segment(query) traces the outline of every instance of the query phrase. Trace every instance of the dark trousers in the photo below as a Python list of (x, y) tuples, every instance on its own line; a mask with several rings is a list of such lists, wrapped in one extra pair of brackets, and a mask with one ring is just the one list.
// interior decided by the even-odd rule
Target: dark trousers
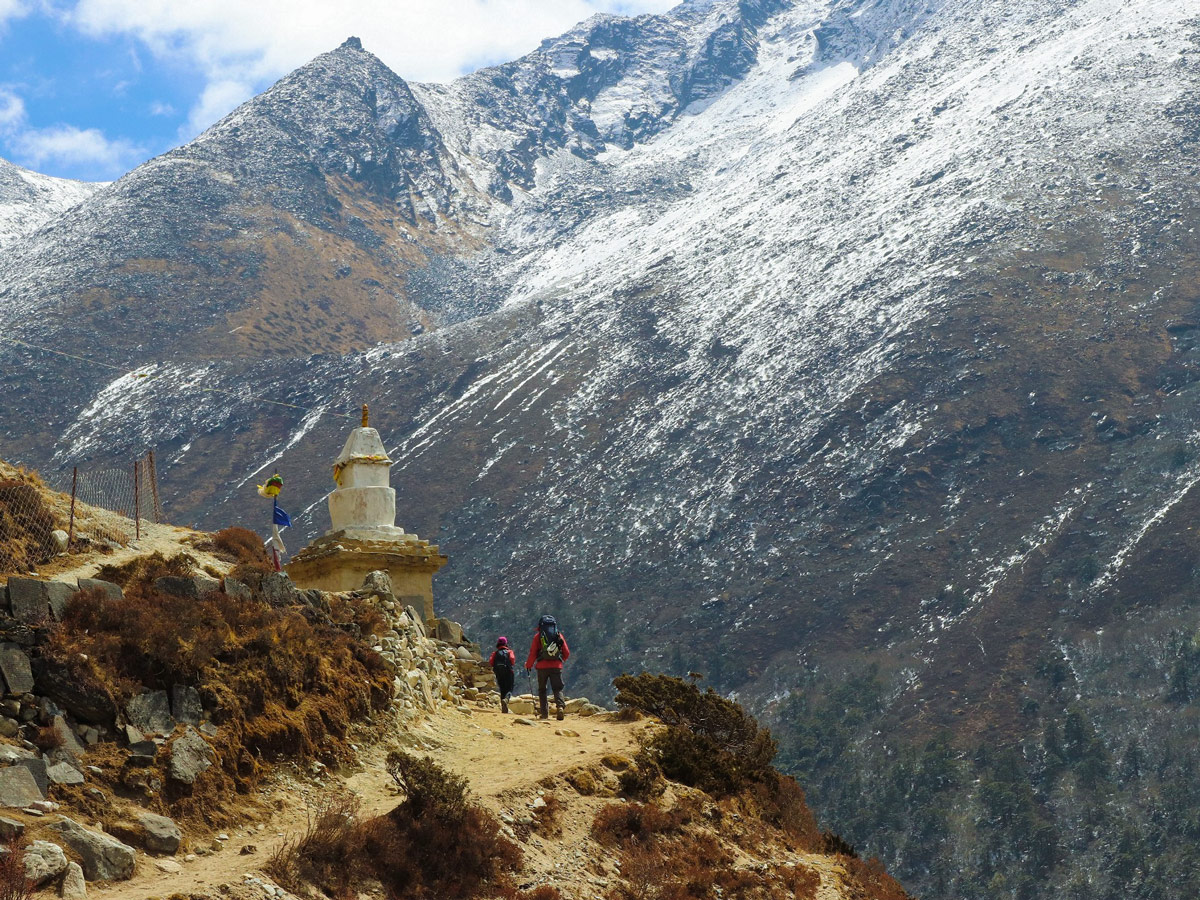
[(556, 705), (560, 710), (566, 705), (562, 695), (563, 687), (562, 669), (537, 669), (539, 702), (540, 706), (540, 715), (544, 718), (548, 717), (547, 681), (553, 690)]
[(493, 670), (501, 697), (507, 699), (511, 694), (514, 688), (515, 674), (513, 670), (508, 669), (497, 668)]

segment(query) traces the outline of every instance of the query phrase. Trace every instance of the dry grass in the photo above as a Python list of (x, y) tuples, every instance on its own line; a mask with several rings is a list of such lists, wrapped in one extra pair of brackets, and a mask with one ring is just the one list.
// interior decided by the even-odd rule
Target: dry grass
[[(252, 791), (269, 762), (314, 757), (330, 765), (350, 760), (348, 740), (351, 725), (387, 708), (392, 690), (384, 661), (364, 643), (307, 606), (275, 609), (256, 594), (246, 601), (213, 591), (196, 600), (157, 593), (148, 581), (162, 569), (156, 563), (138, 565), (136, 575), (126, 574), (125, 599), (115, 603), (98, 592), (79, 592), (69, 604), (61, 626), (52, 633), (42, 654), (68, 672), (75, 683), (92, 695), (107, 695), (115, 708), (143, 687), (168, 690), (175, 685), (194, 686), (219, 733), (213, 745), (217, 763), (189, 786), (160, 777), (172, 816), (218, 825), (233, 794)], [(150, 769), (141, 783), (123, 787), (155, 796)]]
[(58, 526), (54, 515), (45, 503), (36, 482), (12, 479), (0, 480), (0, 572), (28, 572), (55, 555), (57, 550), (52, 533)]
[(509, 875), (521, 866), (521, 854), (515, 844), (500, 835), (500, 824), (489, 812), (468, 799), (465, 780), (438, 767), (433, 761), (397, 752), (389, 756), (388, 767), (407, 798), (388, 814), (360, 822), (353, 800), (340, 799), (318, 813), (303, 835), (277, 852), (265, 870), (292, 892), (304, 892), (313, 885), (335, 900), (357, 897), (363, 884), (379, 882), (389, 897), (413, 900), (435, 897), (456, 900), (485, 895), (510, 897), (514, 900), (558, 900), (554, 889), (526, 894), (514, 889)]
[(26, 842), (23, 837), (18, 837), (4, 847), (8, 851), (0, 856), (0, 900), (30, 900), (35, 894), (33, 883), (26, 878), (24, 860)]

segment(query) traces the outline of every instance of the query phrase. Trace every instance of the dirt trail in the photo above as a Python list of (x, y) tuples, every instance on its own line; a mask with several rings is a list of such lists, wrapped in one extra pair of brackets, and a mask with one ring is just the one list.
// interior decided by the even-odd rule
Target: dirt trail
[[(317, 803), (322, 792), (344, 787), (359, 795), (364, 815), (388, 812), (398, 801), (382, 763), (389, 749), (396, 746), (431, 755), (439, 764), (468, 778), (473, 795), (501, 815), (526, 808), (523, 797), (534, 798), (538, 782), (577, 765), (597, 763), (606, 753), (631, 754), (637, 725), (612, 721), (608, 716), (584, 718), (569, 715), (565, 721), (518, 724), (519, 717), (486, 710), (473, 710), (468, 714), (451, 708), (398, 735), (396, 741), (365, 749), (362, 769), (343, 778), (327, 777), (324, 784), (299, 783), (283, 775), (265, 792), (264, 801), (282, 807), (265, 822), (248, 822), (244, 827), (228, 830), (229, 840), (212, 842), (217, 849), (188, 861), (184, 851), (172, 859), (182, 870), (174, 874), (158, 870), (155, 859), (140, 853), (136, 876), (128, 882), (89, 886), (89, 896), (126, 900), (143, 900), (239, 882), (265, 864), (274, 850), (288, 837), (304, 830), (310, 804)], [(538, 869), (538, 846), (525, 848), (532, 869)], [(255, 848), (243, 855), (243, 847)]]

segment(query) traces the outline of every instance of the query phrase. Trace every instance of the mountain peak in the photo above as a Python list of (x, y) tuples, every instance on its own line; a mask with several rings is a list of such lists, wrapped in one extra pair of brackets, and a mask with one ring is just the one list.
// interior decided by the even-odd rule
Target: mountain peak
[(346, 39), (337, 49), (341, 50), (346, 49), (350, 50), (363, 51), (361, 39), (355, 36), (351, 36)]

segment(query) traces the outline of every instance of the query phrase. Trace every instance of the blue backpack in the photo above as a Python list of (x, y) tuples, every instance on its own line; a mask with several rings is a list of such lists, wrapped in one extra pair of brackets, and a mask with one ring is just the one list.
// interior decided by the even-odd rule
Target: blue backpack
[(538, 623), (539, 639), (539, 645), (538, 660), (560, 660), (562, 656), (562, 639), (555, 618), (549, 615), (544, 615)]

